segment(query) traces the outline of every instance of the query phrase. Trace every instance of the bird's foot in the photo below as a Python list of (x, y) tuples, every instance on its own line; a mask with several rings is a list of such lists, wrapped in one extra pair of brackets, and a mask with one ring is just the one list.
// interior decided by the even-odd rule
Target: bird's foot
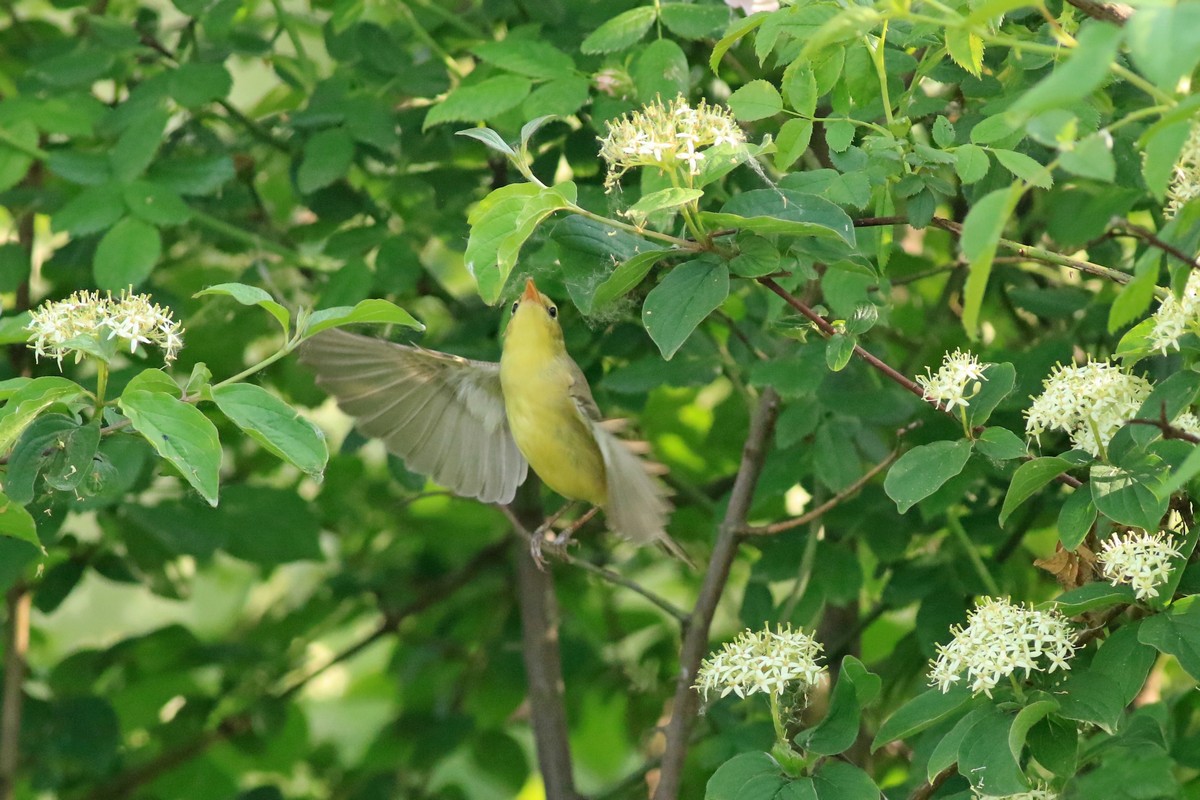
[(572, 538), (574, 534), (596, 515), (599, 509), (598, 507), (592, 507), (577, 520), (565, 528), (550, 540), (554, 545), (560, 548), (565, 548), (571, 544), (575, 543)]
[(548, 569), (545, 554), (549, 553), (556, 556), (561, 556), (565, 554), (565, 547), (559, 541), (560, 536), (551, 536), (540, 527), (530, 536), (530, 553), (531, 557), (539, 569), (544, 572)]

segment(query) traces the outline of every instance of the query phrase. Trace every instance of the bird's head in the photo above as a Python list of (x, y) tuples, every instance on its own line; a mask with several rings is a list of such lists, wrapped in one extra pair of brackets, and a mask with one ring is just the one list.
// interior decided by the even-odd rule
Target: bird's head
[(558, 320), (558, 311), (556, 305), (544, 294), (539, 291), (532, 279), (528, 279), (523, 294), (512, 304), (512, 319), (508, 324), (507, 337), (547, 339), (562, 343), (562, 332)]

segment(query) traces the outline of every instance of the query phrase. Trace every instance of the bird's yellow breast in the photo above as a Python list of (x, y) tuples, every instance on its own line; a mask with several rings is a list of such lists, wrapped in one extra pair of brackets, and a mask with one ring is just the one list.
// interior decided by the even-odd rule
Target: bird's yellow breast
[[(501, 359), (500, 377), (509, 425), (517, 446), (543, 482), (560, 495), (602, 506), (608, 501), (605, 467), (589, 423), (583, 418), (570, 394), (572, 379), (569, 358), (561, 342), (536, 320), (520, 319), (523, 308), (510, 324)], [(530, 309), (530, 313), (539, 313), (542, 309)]]

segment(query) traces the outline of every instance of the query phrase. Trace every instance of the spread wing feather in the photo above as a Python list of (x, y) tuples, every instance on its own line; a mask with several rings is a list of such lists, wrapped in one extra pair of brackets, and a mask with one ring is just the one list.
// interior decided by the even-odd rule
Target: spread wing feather
[(356, 426), (364, 435), (382, 439), (388, 449), (403, 460), (409, 469), (426, 475), (457, 494), (487, 502), (509, 503), (527, 474), (528, 466), (513, 440), (506, 418), (497, 364), (471, 360), (331, 329), (316, 335), (302, 346), (300, 360), (316, 372), (318, 384), (338, 399), (339, 407), (356, 419)]

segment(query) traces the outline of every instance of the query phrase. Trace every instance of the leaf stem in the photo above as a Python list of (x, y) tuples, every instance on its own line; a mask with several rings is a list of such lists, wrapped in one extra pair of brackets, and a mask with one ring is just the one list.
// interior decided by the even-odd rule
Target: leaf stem
[(977, 549), (964, 528), (956, 513), (947, 513), (946, 518), (948, 527), (960, 544), (989, 595), (997, 597), (1000, 593), (998, 585), (981, 558)]

